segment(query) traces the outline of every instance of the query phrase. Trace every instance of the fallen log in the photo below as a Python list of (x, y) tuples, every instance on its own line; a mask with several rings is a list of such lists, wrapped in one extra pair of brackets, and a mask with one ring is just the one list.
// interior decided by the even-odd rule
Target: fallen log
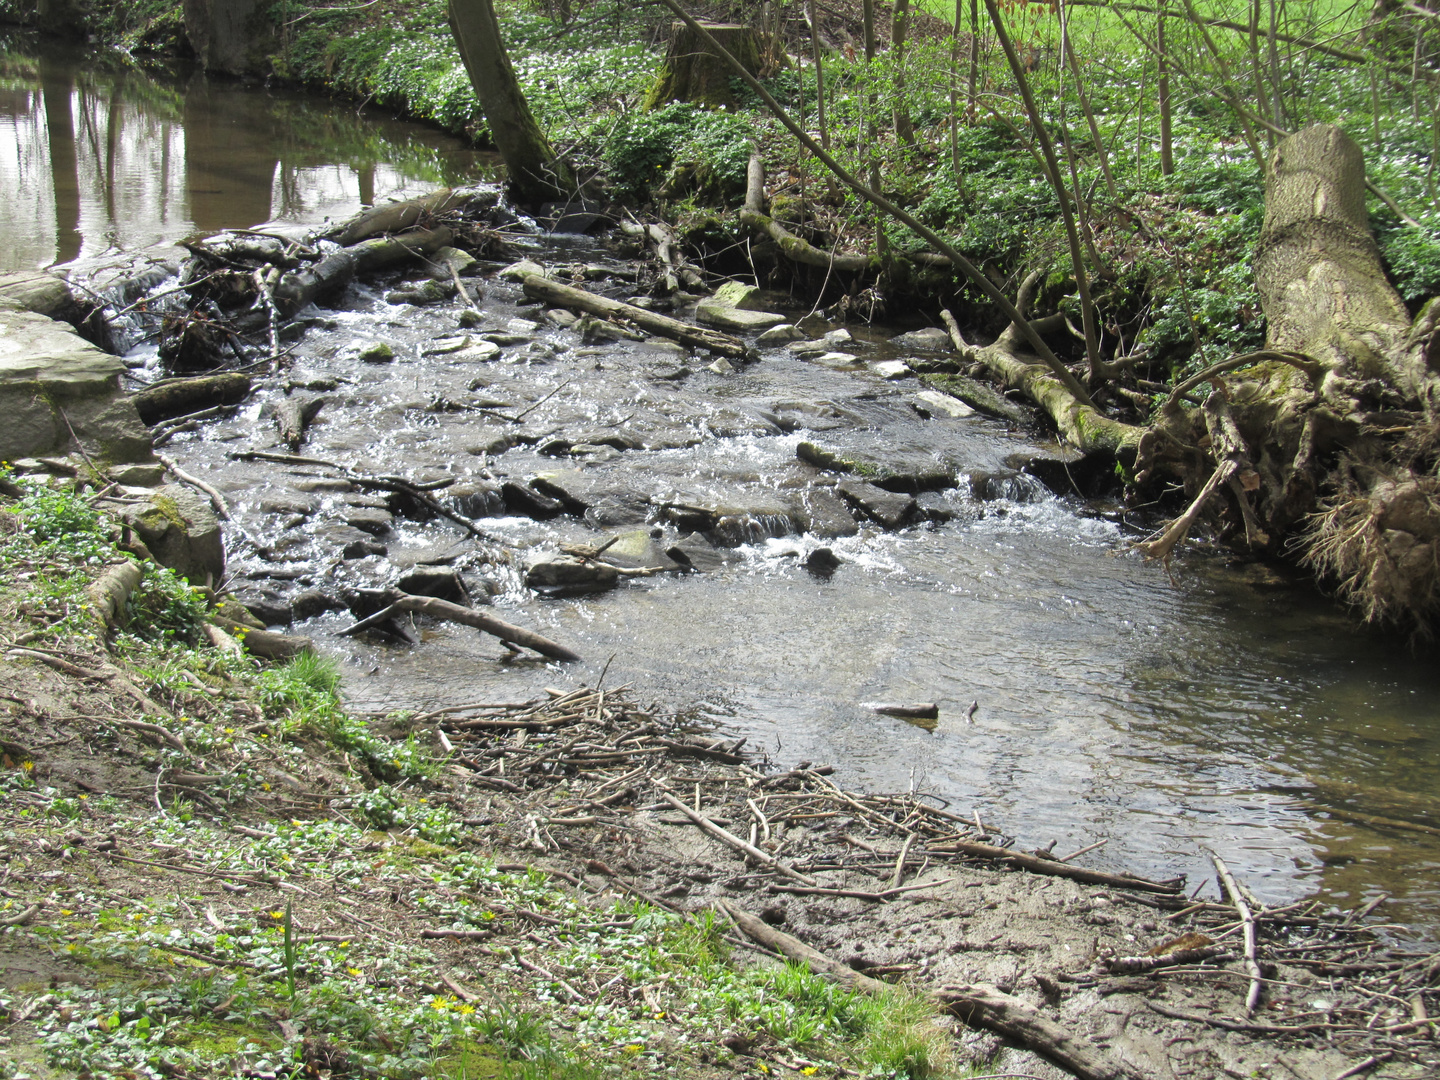
[[(1043, 1017), (1034, 1007), (985, 983), (960, 986), (947, 986), (930, 995), (937, 1005), (968, 1024), (992, 1029), (1044, 1056), (1084, 1080), (1126, 1080), (1131, 1074), (1091, 1041)], [(847, 989), (868, 993), (885, 993), (893, 987), (835, 961), (797, 939), (722, 899), (717, 901), (740, 930), (755, 941), (792, 960), (806, 964), (813, 973), (831, 979)]]
[(236, 372), (199, 377), (171, 379), (151, 385), (133, 395), (132, 399), (141, 421), (148, 426), (216, 406), (237, 405), (250, 393), (252, 386), (251, 378)]
[(275, 407), (275, 421), (282, 441), (292, 452), (298, 450), (305, 440), (306, 430), (325, 403), (325, 398), (318, 397), (293, 397), (282, 399)]
[(403, 232), (412, 228), (424, 219), (451, 209), (457, 209), (469, 201), (471, 194), (443, 188), (424, 196), (410, 200), (379, 205), (362, 212), (325, 235), (342, 246), (348, 247), (368, 238), (386, 234)]
[(339, 632), (343, 636), (352, 635), (381, 624), (399, 614), (408, 613), (422, 614), (472, 627), (494, 636), (503, 642), (525, 647), (550, 658), (565, 661), (577, 661), (581, 659), (578, 653), (539, 634), (506, 622), (493, 615), (436, 598), (416, 596), (394, 590), (388, 595), (394, 598), (386, 608)]
[(308, 304), (340, 290), (357, 275), (412, 258), (420, 257), (450, 244), (454, 235), (448, 227), (426, 230), (416, 230), (390, 237), (370, 239), (332, 252), (308, 267), (282, 277), (273, 292), (274, 307), (281, 318), (290, 318)]
[(641, 308), (566, 285), (532, 274), (523, 279), (523, 289), (527, 296), (561, 306), (576, 309), (608, 319), (623, 318), (649, 332), (672, 339), (689, 346), (703, 348), (727, 357), (746, 358), (751, 350), (743, 341), (726, 334), (685, 323)]
[(956, 840), (932, 846), (931, 850), (953, 852), (1006, 862), (1034, 873), (1067, 878), (1087, 883), (1140, 891), (1175, 895), (1183, 890), (1183, 878), (1177, 882), (1157, 882), (1124, 874), (1114, 874), (1081, 868), (1051, 858), (1041, 858), (1007, 848), (971, 841)]

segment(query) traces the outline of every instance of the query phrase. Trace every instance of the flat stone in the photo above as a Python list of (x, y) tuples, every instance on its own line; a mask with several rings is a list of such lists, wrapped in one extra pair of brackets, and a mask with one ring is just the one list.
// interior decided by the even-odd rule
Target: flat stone
[(713, 303), (707, 300), (697, 305), (695, 318), (697, 322), (720, 329), (737, 332), (748, 332), (763, 331), (786, 321), (785, 316), (779, 314), (744, 310)]
[(294, 516), (307, 517), (315, 512), (319, 505), (318, 501), (311, 499), (304, 499), (290, 495), (281, 494), (266, 497), (260, 500), (257, 508), (263, 513), (285, 516)]
[(886, 380), (892, 380), (904, 378), (910, 376), (912, 372), (908, 364), (902, 360), (888, 360), (884, 361), (871, 362), (868, 366), (873, 373)]
[(451, 354), (462, 351), (475, 343), (476, 338), (469, 334), (460, 334), (433, 339), (427, 346), (421, 349), (420, 355), (425, 357)]
[(396, 587), (412, 595), (434, 597), (469, 607), (473, 599), (458, 572), (451, 567), (433, 566), (416, 566), (396, 580)]
[(529, 259), (523, 259), (505, 267), (498, 272), (498, 276), (504, 280), (516, 282), (523, 282), (524, 278), (531, 275), (548, 276), (544, 267), (539, 263)]
[(449, 363), (481, 363), (495, 361), (501, 354), (501, 349), (499, 345), (489, 340), (481, 340), (473, 343), (465, 349), (449, 354)]
[(164, 482), (165, 465), (158, 464), (133, 464), (112, 468), (108, 473), (109, 478), (120, 485), (148, 488), (156, 486)]
[(547, 310), (544, 314), (545, 319), (554, 325), (563, 328), (573, 327), (579, 321), (579, 317), (574, 312), (561, 308)]
[(637, 493), (632, 495), (618, 494), (605, 496), (584, 511), (583, 515), (586, 522), (596, 528), (610, 528), (644, 524), (649, 520), (651, 505), (648, 497)]
[(859, 526), (845, 501), (832, 490), (825, 488), (813, 488), (801, 494), (800, 505), (806, 517), (805, 531), (819, 538), (827, 539), (857, 535), (859, 531)]
[(908, 492), (945, 489), (956, 485), (958, 470), (945, 463), (935, 461), (932, 455), (908, 454), (902, 450), (894, 450), (888, 454), (845, 450), (834, 450), (809, 441), (798, 443), (796, 454), (799, 460), (828, 471), (855, 474), (886, 490)]
[(517, 317), (509, 319), (505, 326), (506, 331), (512, 334), (523, 335), (532, 335), (538, 331), (541, 326), (538, 322)]
[(622, 499), (626, 500), (645, 499), (644, 495), (610, 477), (586, 471), (567, 469), (537, 474), (531, 481), (531, 486), (545, 496), (557, 500), (571, 513), (582, 514), (606, 500)]
[(728, 375), (733, 374), (737, 370), (733, 364), (723, 357), (719, 357), (705, 368), (716, 375)]
[(724, 551), (716, 547), (699, 534), (693, 534), (682, 538), (667, 548), (666, 553), (671, 560), (693, 571), (700, 572), (711, 572), (718, 569), (726, 563), (727, 557)]
[(52, 319), (63, 319), (77, 309), (77, 303), (67, 283), (56, 275), (40, 271), (21, 271), (0, 274), (0, 306), (31, 312)]
[(621, 533), (604, 541), (610, 545), (597, 557), (605, 562), (624, 568), (649, 568), (658, 567), (673, 571), (683, 569), (682, 565), (668, 555), (664, 546), (646, 529), (638, 529)]
[(501, 491), (507, 510), (513, 513), (541, 520), (557, 516), (565, 511), (565, 505), (560, 500), (541, 493), (528, 484), (508, 481), (502, 485)]
[(290, 484), (294, 489), (303, 493), (322, 493), (349, 492), (355, 490), (354, 485), (344, 479), (319, 477), (321, 478), (298, 478)]
[(828, 348), (834, 349), (844, 345), (850, 345), (855, 343), (855, 339), (848, 329), (840, 328), (824, 333), (819, 340)]
[(756, 345), (769, 347), (783, 345), (788, 343), (805, 339), (806, 335), (793, 324), (783, 323), (765, 331), (756, 338)]
[(923, 381), (933, 389), (958, 399), (980, 412), (1016, 423), (1025, 423), (1029, 415), (1023, 407), (1007, 399), (990, 386), (964, 376), (951, 374), (931, 374), (923, 377)]
[(806, 359), (815, 364), (837, 370), (857, 370), (864, 367), (864, 362), (850, 353), (838, 352), (825, 352), (815, 356), (807, 356)]
[(382, 535), (390, 531), (393, 525), (393, 516), (389, 511), (376, 508), (356, 507), (346, 511), (344, 517), (346, 524), (375, 536)]
[(837, 491), (852, 505), (886, 529), (898, 529), (909, 523), (916, 515), (919, 506), (912, 495), (887, 491), (868, 482), (856, 480), (846, 480), (837, 486)]
[(926, 390), (913, 395), (912, 404), (922, 416), (960, 419), (975, 416), (975, 410), (959, 399), (938, 391)]
[(499, 485), (482, 479), (461, 480), (447, 488), (441, 494), (444, 501), (461, 516), (472, 518), (503, 515), (506, 509), (504, 499)]
[(913, 349), (927, 351), (949, 351), (953, 348), (948, 334), (944, 329), (931, 327), (900, 334), (890, 339), (895, 346), (902, 349)]
[(818, 340), (796, 340), (788, 346), (789, 350), (800, 357), (823, 354), (829, 351), (826, 345)]

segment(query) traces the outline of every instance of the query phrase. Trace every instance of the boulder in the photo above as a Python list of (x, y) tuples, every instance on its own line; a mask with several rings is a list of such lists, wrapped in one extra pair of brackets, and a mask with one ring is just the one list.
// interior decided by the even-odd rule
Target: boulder
[(901, 349), (912, 349), (926, 351), (949, 351), (953, 348), (948, 334), (944, 329), (931, 327), (900, 334), (890, 339), (893, 344)]
[(502, 269), (497, 273), (501, 279), (514, 282), (522, 282), (527, 276), (534, 275), (546, 277), (547, 273), (544, 267), (534, 260), (528, 259), (523, 259)]
[(638, 529), (620, 533), (605, 542), (609, 544), (597, 558), (618, 567), (632, 569), (657, 567), (673, 571), (683, 570), (684, 566), (669, 556), (666, 549), (648, 530)]
[(753, 311), (764, 311), (764, 305), (761, 299), (761, 292), (759, 288), (734, 281), (726, 281), (709, 297), (712, 302), (735, 309)]
[(872, 373), (886, 380), (893, 380), (907, 377), (912, 374), (910, 367), (904, 360), (888, 360), (884, 361), (871, 362), (868, 367)]
[(757, 345), (768, 347), (778, 346), (805, 339), (806, 335), (797, 326), (787, 323), (783, 323), (767, 330), (760, 334), (755, 341)]
[(170, 568), (193, 585), (209, 587), (220, 581), (224, 573), (224, 550), (220, 523), (208, 501), (193, 489), (179, 484), (167, 484), (156, 490), (142, 504), (122, 504), (108, 508), (139, 536), (159, 564)]
[(701, 535), (693, 534), (682, 538), (667, 548), (666, 553), (671, 560), (694, 572), (711, 572), (721, 567), (726, 561), (726, 553), (712, 544)]
[(54, 320), (69, 321), (80, 314), (80, 307), (67, 283), (55, 275), (41, 271), (23, 271), (0, 274), (0, 306), (32, 312)]
[(69, 326), (15, 307), (0, 307), (0, 414), (8, 419), (0, 430), (0, 460), (69, 452), (77, 438), (90, 456), (102, 465), (154, 461), (149, 433), (139, 418), (133, 399), (121, 391), (119, 379), (125, 368), (123, 361), (86, 342)]
[(964, 376), (952, 374), (929, 374), (922, 377), (923, 381), (933, 389), (956, 398), (978, 411), (1016, 423), (1025, 423), (1029, 415), (1023, 407), (1007, 399), (990, 386)]

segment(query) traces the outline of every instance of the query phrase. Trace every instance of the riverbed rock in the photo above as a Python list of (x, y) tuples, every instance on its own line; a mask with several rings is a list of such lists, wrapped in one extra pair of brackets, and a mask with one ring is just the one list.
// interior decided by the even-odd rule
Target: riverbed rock
[(744, 310), (717, 304), (705, 299), (697, 305), (695, 317), (697, 322), (723, 330), (741, 333), (763, 331), (786, 321), (784, 316), (779, 314)]
[(783, 323), (763, 332), (756, 339), (756, 344), (761, 346), (770, 347), (778, 346), (805, 339), (805, 333), (793, 324)]
[(666, 554), (671, 560), (682, 565), (692, 572), (712, 572), (720, 568), (728, 561), (726, 552), (712, 544), (700, 534), (692, 534), (682, 537), (673, 544), (666, 548)]
[(164, 482), (166, 469), (162, 463), (152, 464), (131, 464), (119, 466), (108, 470), (107, 475), (110, 480), (124, 487), (137, 487), (150, 488), (158, 486)]
[(506, 509), (504, 497), (498, 484), (482, 479), (462, 479), (444, 490), (441, 494), (442, 500), (457, 513), (466, 518), (475, 518), (504, 515)]
[(145, 502), (108, 507), (127, 525), (132, 528), (160, 564), (170, 568), (196, 586), (210, 586), (222, 579), (225, 565), (223, 542), (220, 523), (207, 499), (189, 487), (177, 484), (167, 484), (154, 491)]
[(975, 415), (975, 410), (957, 398), (936, 390), (927, 390), (913, 394), (912, 405), (923, 417), (932, 418), (962, 419)]
[(536, 261), (529, 259), (523, 259), (505, 267), (498, 272), (498, 276), (503, 280), (515, 282), (523, 282), (524, 278), (531, 275), (548, 276), (546, 269)]
[(412, 595), (434, 597), (465, 606), (472, 606), (473, 598), (457, 571), (451, 567), (439, 566), (416, 566), (398, 578), (395, 583), (397, 588)]
[(0, 274), (0, 306), (31, 312), (55, 320), (69, 321), (80, 315), (80, 306), (66, 281), (56, 275), (41, 271), (21, 271)]
[(562, 308), (548, 309), (544, 314), (545, 320), (560, 328), (569, 328), (575, 326), (580, 317), (573, 312)]
[(342, 599), (320, 589), (305, 589), (294, 595), (290, 602), (291, 612), (294, 620), (301, 621), (335, 610), (342, 610), (347, 606)]
[(392, 290), (385, 295), (386, 302), (393, 304), (408, 304), (414, 306), (427, 306), (446, 301), (455, 295), (456, 287), (453, 281), (441, 281), (431, 280), (409, 287)]
[(800, 505), (805, 516), (804, 531), (819, 538), (828, 539), (858, 535), (859, 526), (845, 501), (832, 490), (827, 488), (812, 488), (801, 494)]
[(526, 571), (525, 584), (544, 596), (555, 598), (607, 591), (618, 585), (619, 575), (615, 567), (602, 563), (591, 562), (567, 555), (557, 555), (544, 558), (532, 564)]
[(820, 340), (802, 340), (798, 339), (789, 344), (788, 350), (799, 357), (817, 356), (830, 351)]
[(356, 356), (362, 363), (381, 364), (393, 362), (395, 355), (393, 347), (386, 342), (376, 342), (362, 348)]
[(940, 490), (955, 486), (958, 468), (950, 464), (936, 461), (933, 456), (923, 453), (911, 454), (900, 448), (881, 454), (844, 449), (829, 448), (807, 440), (797, 446), (797, 457), (802, 461), (828, 471), (855, 474), (887, 490), (901, 492)]
[(951, 351), (952, 344), (948, 334), (944, 329), (931, 327), (899, 334), (890, 339), (892, 344), (901, 349), (912, 349), (926, 351)]
[(623, 500), (627, 502), (644, 499), (644, 495), (625, 485), (622, 481), (599, 473), (574, 469), (564, 469), (537, 474), (530, 483), (535, 490), (561, 503), (566, 511), (580, 515), (606, 500)]
[(888, 491), (866, 481), (846, 480), (837, 486), (837, 491), (850, 503), (884, 528), (892, 530), (903, 527), (914, 519), (918, 510), (916, 499), (911, 495)]
[(358, 506), (345, 509), (344, 518), (347, 525), (361, 530), (373, 536), (382, 536), (393, 528), (393, 515), (386, 509)]
[(459, 276), (473, 275), (479, 272), (480, 264), (472, 255), (460, 249), (446, 246), (439, 249), (429, 256), (430, 272), (436, 280), (450, 281), (452, 271)]
[(829, 349), (836, 349), (857, 344), (856, 340), (849, 330), (842, 327), (824, 333), (818, 340)]
[(808, 355), (804, 357), (811, 363), (834, 370), (862, 370), (866, 364), (850, 353), (834, 351), (827, 351), (816, 355)]
[(501, 492), (507, 509), (512, 513), (541, 520), (555, 517), (565, 512), (565, 505), (560, 500), (537, 491), (532, 485), (521, 482), (509, 481), (502, 484)]
[(813, 338), (818, 338), (829, 332), (832, 328), (832, 324), (821, 314), (817, 312), (813, 312), (796, 321), (795, 326), (805, 334)]
[(154, 461), (150, 437), (137, 412), (132, 398), (121, 391), (119, 378), (126, 364), (83, 340), (71, 327), (15, 306), (0, 306), (0, 413), (7, 421), (0, 428), (0, 460), (67, 452), (77, 437), (91, 457), (103, 464)]
[(954, 374), (926, 374), (921, 379), (934, 390), (955, 397), (976, 410), (1015, 423), (1025, 423), (1029, 415), (1023, 407), (1007, 399), (991, 387), (968, 377)]
[(586, 522), (595, 528), (612, 528), (643, 524), (648, 521), (652, 509), (648, 496), (636, 493), (606, 495), (582, 513)]
[(912, 373), (910, 366), (903, 360), (887, 360), (871, 362), (868, 366), (871, 372), (880, 377), (887, 380), (894, 380), (909, 377)]
[(664, 545), (647, 529), (637, 529), (617, 534), (601, 542), (610, 545), (597, 557), (613, 565), (626, 569), (659, 568), (669, 571), (680, 571), (686, 567), (670, 557)]

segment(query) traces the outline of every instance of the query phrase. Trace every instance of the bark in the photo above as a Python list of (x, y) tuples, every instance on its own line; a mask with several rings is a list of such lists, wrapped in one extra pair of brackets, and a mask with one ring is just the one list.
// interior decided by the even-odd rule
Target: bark
[(1184, 410), (1175, 394), (1140, 443), (1140, 481), (1159, 475), (1180, 479), (1193, 501), (1186, 518), (1197, 520), (1206, 502), (1222, 505), (1221, 526), (1256, 550), (1299, 552), (1301, 560), (1369, 619), (1428, 634), (1440, 608), (1440, 385), (1431, 360), (1439, 354), (1440, 301), (1432, 300), (1414, 321), (1385, 277), (1379, 253), (1368, 228), (1363, 157), (1359, 147), (1337, 127), (1318, 125), (1282, 139), (1272, 155), (1267, 176), (1266, 215), (1254, 266), (1268, 327), (1267, 350), (1211, 369), (1196, 378), (1214, 387), (1205, 409)]
[[(691, 102), (710, 108), (733, 107), (738, 103), (731, 88), (731, 73), (724, 59), (707, 42), (682, 22), (676, 22), (672, 27), (673, 36), (661, 73), (647, 95), (643, 106), (647, 111), (677, 100)], [(709, 35), (740, 61), (751, 74), (759, 73), (761, 65), (760, 37), (752, 27), (722, 23), (704, 23)]]
[(538, 125), (524, 96), (505, 47), (492, 0), (448, 0), (448, 16), (452, 33), (489, 127), (496, 148), (506, 165), (512, 194), (520, 203), (533, 204), (566, 199), (576, 191), (575, 180)]
[(743, 341), (720, 332), (696, 326), (583, 290), (553, 282), (537, 275), (528, 275), (523, 282), (525, 295), (565, 307), (577, 309), (605, 318), (624, 318), (645, 330), (694, 347), (704, 348), (727, 357), (744, 358), (750, 351)]

